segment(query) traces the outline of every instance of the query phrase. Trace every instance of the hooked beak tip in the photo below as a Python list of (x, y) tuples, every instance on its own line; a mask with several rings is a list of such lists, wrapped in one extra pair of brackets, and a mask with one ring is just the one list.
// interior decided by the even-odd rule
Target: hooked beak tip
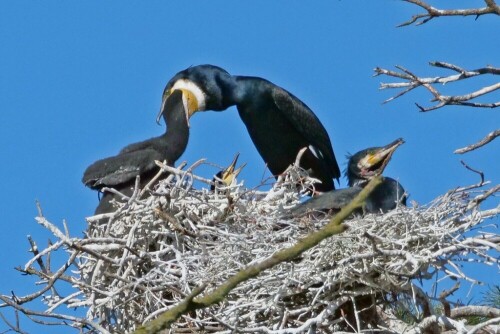
[(392, 153), (400, 146), (405, 143), (405, 142), (403, 138), (399, 138), (387, 146), (387, 150), (388, 150)]
[(159, 126), (160, 124), (161, 117), (163, 116), (163, 115), (165, 111), (166, 98), (164, 98), (162, 102), (160, 110), (156, 118), (156, 122)]

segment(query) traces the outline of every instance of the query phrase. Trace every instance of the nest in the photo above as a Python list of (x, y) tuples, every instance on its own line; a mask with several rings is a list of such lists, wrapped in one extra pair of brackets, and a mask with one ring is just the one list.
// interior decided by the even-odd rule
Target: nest
[[(95, 332), (123, 333), (133, 331), (184, 300), (198, 287), (203, 287), (203, 294), (208, 294), (241, 269), (266, 259), (328, 223), (330, 218), (314, 216), (289, 217), (287, 211), (298, 203), (313, 181), (301, 170), (292, 166), (268, 191), (248, 190), (240, 183), (211, 192), (207, 188), (193, 187), (193, 179), (205, 180), (193, 174), (193, 167), (187, 170), (165, 167), (171, 174), (149, 193), (137, 191), (125, 204), (117, 202), (117, 213), (90, 217), (84, 237), (71, 237), (41, 216), (37, 218), (38, 222), (52, 231), (57, 240), (27, 263), (23, 271), (38, 275), (51, 287), (57, 282), (69, 282), (74, 290), (63, 297), (50, 288), (45, 290), (44, 299), (50, 314), (64, 314), (60, 306), (85, 309), (85, 316), (64, 318), (65, 324)], [(464, 273), (457, 263), (471, 261), (499, 265), (499, 259), (491, 253), (499, 250), (500, 236), (477, 227), (490, 217), (498, 216), (500, 207), (482, 210), (479, 204), (487, 198), (499, 192), (500, 186), (487, 189), (482, 184), (451, 191), (425, 206), (402, 207), (385, 214), (354, 217), (344, 222), (348, 228), (344, 233), (328, 238), (291, 261), (281, 263), (236, 286), (222, 302), (184, 314), (169, 328), (171, 333), (220, 332), (302, 333), (314, 331), (320, 333), (369, 329), (394, 333), (405, 331), (418, 333), (425, 330), (422, 320), (434, 316), (433, 301), (419, 286), (418, 281), (441, 277), (474, 284), (479, 283)], [(64, 251), (65, 263), (56, 271), (34, 269), (35, 263), (59, 249)], [(435, 323), (456, 331), (466, 330), (465, 322), (452, 319), (449, 313), (439, 315), (450, 321), (443, 325), (443, 318), (437, 317)], [(398, 311), (411, 304), (414, 320), (409, 321), (396, 317)]]

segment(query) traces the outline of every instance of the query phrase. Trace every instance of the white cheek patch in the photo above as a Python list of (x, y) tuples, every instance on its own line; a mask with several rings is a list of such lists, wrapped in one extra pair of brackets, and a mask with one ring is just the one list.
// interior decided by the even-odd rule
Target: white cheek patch
[[(185, 79), (181, 79), (176, 81), (174, 85), (172, 86), (171, 91), (178, 89), (181, 89), (190, 91), (195, 97), (197, 101), (198, 109), (198, 110), (203, 111), (205, 110), (206, 104), (205, 94), (199, 86), (198, 86), (193, 82), (189, 80)], [(184, 101), (185, 106), (186, 105), (186, 101)]]

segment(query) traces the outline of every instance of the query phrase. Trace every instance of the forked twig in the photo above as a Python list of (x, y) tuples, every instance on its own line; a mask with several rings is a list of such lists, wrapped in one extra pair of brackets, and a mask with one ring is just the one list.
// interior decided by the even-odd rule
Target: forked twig
[(458, 81), (485, 74), (496, 75), (500, 75), (500, 68), (495, 68), (491, 66), (468, 71), (452, 64), (437, 61), (428, 63), (432, 66), (447, 69), (460, 73), (444, 77), (420, 77), (401, 66), (396, 66), (401, 72), (392, 71), (378, 67), (374, 69), (375, 76), (384, 75), (401, 79), (406, 81), (393, 83), (380, 83), (380, 89), (394, 89), (403, 88), (405, 89), (382, 103), (387, 103), (407, 93), (416, 88), (421, 86), (425, 88), (431, 93), (433, 97), (432, 101), (438, 103), (429, 107), (424, 107), (415, 102), (420, 111), (425, 112), (438, 109), (450, 105), (456, 105), (485, 108), (495, 108), (500, 106), (500, 101), (488, 103), (469, 102), (474, 99), (500, 89), (500, 82), (487, 86), (481, 88), (473, 92), (462, 95), (449, 96), (441, 94), (434, 86), (436, 84), (445, 84)]

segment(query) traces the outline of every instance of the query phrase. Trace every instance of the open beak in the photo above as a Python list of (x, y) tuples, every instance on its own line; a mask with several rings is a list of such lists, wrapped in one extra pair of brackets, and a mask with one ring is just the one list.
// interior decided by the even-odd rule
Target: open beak
[(176, 89), (174, 90), (170, 90), (165, 92), (163, 96), (161, 108), (159, 113), (157, 116), (156, 121), (159, 125), (161, 117), (168, 111), (169, 98), (170, 99), (175, 95), (180, 95), (182, 99), (182, 102), (184, 109), (188, 126), (190, 126), (189, 120), (192, 115), (198, 110), (198, 102), (195, 95), (189, 90), (185, 89)]
[(379, 148), (372, 154), (371, 154), (361, 161), (362, 170), (366, 170), (366, 174), (375, 175), (381, 175), (389, 162), (392, 156), (395, 151), (400, 145), (404, 144), (404, 139), (400, 138), (387, 145)]
[(223, 182), (227, 185), (231, 185), (232, 181), (238, 176), (241, 171), (246, 165), (246, 163), (245, 163), (239, 167), (240, 168), (235, 169), (236, 164), (239, 157), (239, 153), (237, 153), (231, 164), (223, 171), (222, 178)]

